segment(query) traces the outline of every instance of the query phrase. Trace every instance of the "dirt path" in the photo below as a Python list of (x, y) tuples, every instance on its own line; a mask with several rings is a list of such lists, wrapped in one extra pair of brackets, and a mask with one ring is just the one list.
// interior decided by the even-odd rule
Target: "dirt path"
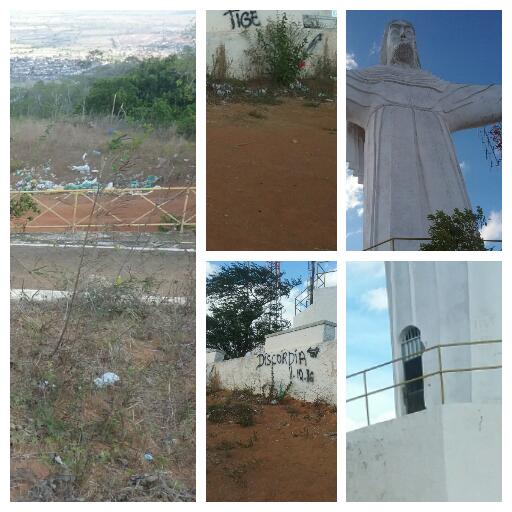
[[(280, 405), (271, 405), (251, 401), (250, 405), (256, 410), (254, 426), (243, 427), (235, 422), (217, 423), (207, 422), (207, 501), (336, 501), (336, 414), (330, 406), (310, 404), (286, 398)], [(207, 398), (207, 405), (232, 403), (225, 393), (218, 393)]]
[[(134, 279), (148, 282), (148, 287), (156, 294), (178, 296), (191, 287), (191, 272), (195, 259), (195, 253), (152, 251), (131, 251), (127, 249), (93, 247), (86, 249), (83, 264), (83, 281), (99, 279), (112, 282), (120, 275), (124, 279)], [(65, 247), (12, 246), (10, 255), (11, 267), (11, 288), (70, 290), (73, 285), (82, 250), (80, 246)]]
[(287, 99), (280, 105), (273, 106), (244, 104), (210, 105), (207, 109), (207, 249), (212, 250), (336, 250), (336, 103), (323, 103), (316, 107), (307, 107), (305, 101)]

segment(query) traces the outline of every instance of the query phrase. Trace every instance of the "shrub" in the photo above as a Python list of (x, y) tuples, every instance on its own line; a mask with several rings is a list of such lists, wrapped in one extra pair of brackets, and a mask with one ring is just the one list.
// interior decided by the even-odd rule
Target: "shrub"
[(308, 32), (294, 22), (289, 22), (284, 12), (281, 17), (274, 20), (270, 20), (264, 28), (257, 29), (255, 42), (248, 52), (252, 64), (270, 76), (273, 81), (280, 85), (288, 85), (296, 81), (309, 54), (307, 50)]

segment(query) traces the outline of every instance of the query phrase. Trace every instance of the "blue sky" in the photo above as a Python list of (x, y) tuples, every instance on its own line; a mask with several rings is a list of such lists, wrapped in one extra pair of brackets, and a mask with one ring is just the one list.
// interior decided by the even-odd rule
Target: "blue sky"
[[(281, 263), (281, 270), (284, 274), (284, 278), (291, 279), (301, 278), (302, 284), (291, 290), (290, 298), (284, 298), (282, 301), (284, 307), (283, 316), (287, 319), (291, 321), (294, 315), (294, 311), (295, 297), (305, 288), (305, 284), (308, 278), (308, 261), (287, 261)], [(213, 261), (211, 262), (206, 262), (207, 267), (206, 272), (207, 276), (215, 272), (224, 264), (230, 264), (234, 261)], [(327, 275), (326, 280), (326, 286), (332, 286), (336, 284), (337, 273), (332, 273)], [(327, 270), (336, 269), (336, 262), (327, 262), (322, 266)], [(253, 261), (258, 264), (265, 265), (269, 262), (263, 261)]]
[[(419, 54), (422, 68), (446, 80), (457, 83), (473, 83), (478, 84), (501, 83), (501, 11), (348, 11), (347, 16), (347, 62), (362, 68), (378, 64), (381, 40), (386, 24), (393, 19), (402, 18), (412, 22), (415, 27)], [(485, 157), (485, 151), (478, 128), (458, 132), (453, 135), (456, 150), (473, 208), (480, 204), (488, 218), (492, 218), (483, 238), (501, 238), (501, 168), (491, 168)], [(362, 250), (362, 191), (350, 177), (347, 184), (347, 250)]]
[[(374, 366), (392, 359), (384, 262), (348, 262), (346, 276), (346, 355), (347, 375)], [(394, 417), (394, 400), (392, 391), (388, 391), (369, 398), (371, 423), (375, 423)], [(366, 425), (364, 399), (347, 404), (347, 429), (351, 430)], [(393, 383), (391, 365), (381, 370), (368, 373), (368, 391), (382, 388)], [(361, 376), (347, 380), (347, 398), (357, 396), (363, 393), (363, 382)]]

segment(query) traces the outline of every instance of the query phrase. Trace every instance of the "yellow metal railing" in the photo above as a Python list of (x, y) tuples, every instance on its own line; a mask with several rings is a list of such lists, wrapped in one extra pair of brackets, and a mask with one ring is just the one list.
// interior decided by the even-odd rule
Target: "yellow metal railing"
[[(373, 245), (362, 250), (366, 251), (370, 251), (375, 249), (385, 244), (390, 244), (390, 250), (395, 252), (395, 241), (413, 241), (424, 242), (431, 241), (431, 238), (424, 238), (402, 237), (393, 237)], [(503, 240), (484, 240), (485, 243), (497, 243), (501, 244)]]
[[(90, 229), (121, 228), (125, 230), (155, 228), (175, 228), (182, 232), (188, 228), (195, 228), (195, 207), (196, 187), (167, 187), (165, 188), (132, 188), (116, 189), (112, 188), (65, 190), (61, 189), (28, 191), (11, 191), (11, 199), (23, 195), (30, 195), (39, 210), (30, 217), (26, 215), (20, 219), (13, 220), (12, 229), (20, 231), (63, 230), (73, 232)], [(45, 221), (47, 216), (53, 217), (53, 223)]]
[[(442, 349), (463, 346), (471, 346), (497, 343), (501, 343), (503, 340), (483, 340), (481, 341), (452, 343), (446, 344), (439, 344), (425, 349), (425, 350), (397, 358), (348, 375), (346, 378), (348, 380), (358, 376), (362, 376), (363, 382), (364, 393), (350, 398), (346, 399), (346, 403), (364, 399), (367, 425), (371, 425), (368, 397), (395, 388), (404, 386), (410, 383), (430, 378), (439, 375), (440, 383), (441, 403), (445, 404), (445, 393), (443, 375), (445, 374), (452, 373), (501, 369), (502, 365), (481, 366), (468, 368), (463, 368), (447, 369), (443, 367), (442, 360)], [(367, 379), (367, 374), (372, 371), (418, 356), (422, 356), (426, 352), (437, 350), (439, 369), (415, 378), (398, 382), (388, 386), (374, 390), (368, 392)]]

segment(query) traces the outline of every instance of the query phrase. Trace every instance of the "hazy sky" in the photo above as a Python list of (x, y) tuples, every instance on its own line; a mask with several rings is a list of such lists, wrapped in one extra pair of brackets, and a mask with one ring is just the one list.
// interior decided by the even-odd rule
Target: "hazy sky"
[[(415, 27), (419, 54), (422, 68), (446, 80), (457, 83), (469, 83), (480, 84), (501, 83), (501, 12), (497, 11), (349, 11), (347, 15), (347, 65), (363, 68), (378, 64), (381, 40), (386, 24), (393, 19), (402, 18), (412, 22)], [(501, 238), (501, 168), (490, 168), (490, 164), (485, 158), (485, 151), (478, 129), (459, 131), (453, 135), (456, 150), (473, 208), (479, 204), (488, 217), (493, 219), (484, 238)], [(362, 250), (362, 189), (354, 178), (350, 177), (347, 184), (347, 250)]]

